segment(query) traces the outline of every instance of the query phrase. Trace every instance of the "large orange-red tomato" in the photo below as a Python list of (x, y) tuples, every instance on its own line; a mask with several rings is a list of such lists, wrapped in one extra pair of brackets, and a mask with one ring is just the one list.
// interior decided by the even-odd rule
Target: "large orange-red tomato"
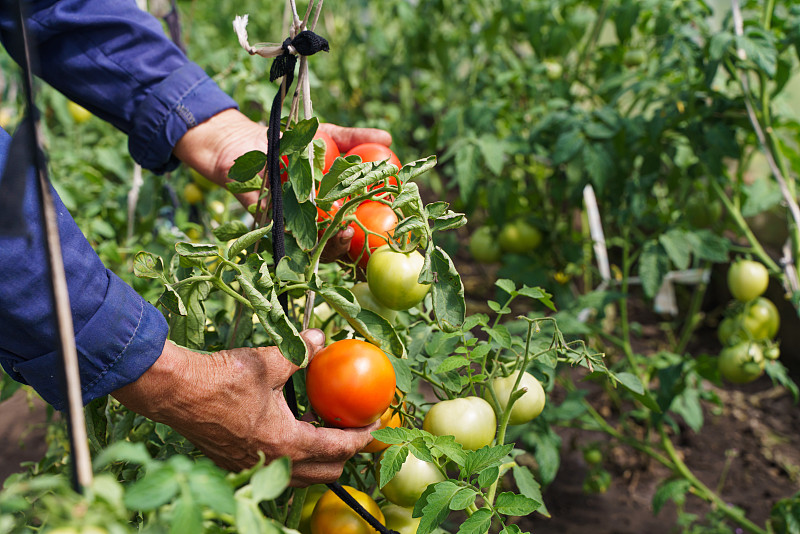
[[(366, 269), (371, 253), (388, 242), (385, 236), (392, 235), (394, 229), (398, 222), (397, 216), (390, 206), (377, 201), (369, 201), (362, 202), (357, 208), (354, 215), (367, 229), (377, 234), (367, 236), (360, 226), (355, 223), (350, 223), (354, 230), (354, 234), (349, 247), (348, 254), (353, 261), (358, 260), (359, 266)], [(364, 250), (366, 242), (369, 250)]]
[[(375, 530), (330, 489), (318, 501), (311, 515), (310, 525), (312, 534), (374, 534)], [(383, 525), (385, 525), (385, 518), (377, 503), (368, 495), (350, 486), (342, 487), (372, 515)]]
[(386, 354), (379, 348), (362, 340), (346, 339), (332, 343), (314, 356), (307, 368), (306, 379), (306, 391), (313, 410), (329, 425), (345, 428), (366, 426), (379, 419), (390, 405), (394, 397), (396, 382), (396, 376), (391, 362)]
[[(391, 406), (380, 416), (380, 429), (387, 428), (396, 428), (401, 427), (403, 423), (403, 419), (398, 406)], [(388, 448), (390, 445), (373, 438), (374, 439), (359, 452), (373, 453), (382, 451)]]
[[(399, 159), (390, 148), (384, 145), (376, 143), (366, 143), (355, 146), (345, 156), (356, 155), (360, 156), (363, 162), (376, 162), (388, 160), (388, 163), (394, 164), (399, 169), (402, 165)], [(391, 176), (386, 181), (391, 185), (397, 185), (397, 177)], [(381, 186), (383, 184), (379, 183), (372, 188)]]

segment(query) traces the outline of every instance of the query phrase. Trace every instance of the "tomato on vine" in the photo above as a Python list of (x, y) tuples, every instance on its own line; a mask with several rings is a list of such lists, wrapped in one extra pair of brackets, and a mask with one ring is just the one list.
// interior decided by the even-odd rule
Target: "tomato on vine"
[(422, 518), (415, 518), (412, 516), (413, 512), (413, 508), (402, 507), (391, 503), (380, 506), (385, 518), (385, 526), (390, 529), (402, 534), (416, 534)]
[(503, 251), (518, 254), (522, 254), (530, 252), (537, 248), (542, 243), (542, 234), (538, 229), (521, 219), (507, 223), (503, 226), (498, 235), (498, 243)]
[[(337, 496), (332, 490), (328, 490), (318, 501), (310, 518), (311, 534), (374, 534), (375, 530), (348, 505)], [(346, 491), (373, 516), (383, 525), (385, 521), (384, 515), (375, 501), (368, 495), (350, 486), (342, 486)]]
[(502, 250), (493, 229), (487, 226), (483, 226), (475, 230), (470, 238), (469, 245), (469, 250), (473, 258), (480, 263), (493, 263), (499, 261), (502, 256)]
[[(520, 380), (519, 389), (526, 389), (525, 393), (514, 402), (508, 422), (511, 425), (524, 424), (539, 416), (544, 409), (546, 398), (544, 390), (540, 382), (528, 372), (524, 372)], [(493, 387), (502, 411), (506, 409), (518, 375), (521, 371), (516, 371), (507, 377), (499, 377), (492, 380)], [(487, 387), (484, 396), (488, 402), (491, 398), (491, 394)]]
[[(391, 164), (395, 165), (399, 169), (402, 165), (399, 159), (389, 147), (378, 143), (364, 143), (354, 147), (347, 152), (345, 156), (357, 155), (361, 158), (362, 162), (373, 162), (386, 161)], [(398, 185), (396, 176), (389, 176), (386, 181), (389, 185)], [(383, 185), (382, 182), (378, 182), (369, 189), (374, 189)]]
[[(397, 505), (405, 507), (413, 507), (429, 485), (446, 480), (446, 478), (437, 466), (418, 458), (412, 454), (408, 454), (400, 469), (391, 480), (384, 485), (381, 489), (382, 494), (391, 502)], [(380, 461), (383, 461), (383, 454)]]
[(765, 367), (765, 360), (763, 352), (759, 345), (755, 343), (745, 341), (730, 347), (725, 348), (720, 354), (718, 360), (718, 368), (721, 376), (731, 383), (740, 384), (751, 382), (761, 376)]
[(396, 380), (394, 369), (387, 355), (379, 348), (362, 340), (346, 339), (332, 343), (315, 355), (307, 367), (306, 376), (306, 389), (308, 398), (314, 411), (318, 415), (329, 425), (340, 427), (363, 427), (379, 419), (391, 404), (395, 394)]
[(769, 281), (769, 274), (765, 266), (761, 263), (756, 261), (743, 259), (737, 261), (731, 265), (728, 271), (727, 280), (729, 289), (734, 298), (745, 303), (761, 295), (766, 291)]
[[(399, 410), (395, 406), (391, 406), (380, 416), (380, 429), (387, 428), (397, 428), (403, 426), (403, 418)], [(374, 439), (359, 452), (372, 453), (381, 452), (390, 446), (390, 445), (373, 438)]]
[(491, 444), (495, 437), (497, 423), (495, 413), (491, 405), (481, 397), (469, 396), (467, 397), (441, 401), (432, 406), (423, 421), (423, 430), (439, 436), (450, 435), (467, 450), (475, 450)]
[(430, 290), (430, 284), (422, 284), (417, 281), (424, 265), (424, 257), (416, 250), (406, 253), (394, 251), (388, 244), (379, 248), (373, 253), (368, 262), (366, 276), (370, 290), (377, 301), (390, 309), (399, 311), (408, 309), (420, 303)]
[(385, 318), (389, 323), (393, 323), (397, 315), (397, 311), (390, 309), (379, 302), (372, 293), (367, 282), (357, 282), (351, 289), (351, 290), (362, 309), (366, 309), (378, 314)]
[(361, 227), (355, 222), (351, 224), (354, 230), (354, 234), (349, 247), (348, 254), (353, 261), (358, 261), (358, 265), (363, 269), (366, 269), (371, 253), (381, 246), (388, 243), (386, 236), (390, 236), (398, 222), (397, 216), (390, 206), (378, 201), (369, 200), (362, 203), (356, 208), (354, 216), (368, 230), (375, 233), (367, 235)]

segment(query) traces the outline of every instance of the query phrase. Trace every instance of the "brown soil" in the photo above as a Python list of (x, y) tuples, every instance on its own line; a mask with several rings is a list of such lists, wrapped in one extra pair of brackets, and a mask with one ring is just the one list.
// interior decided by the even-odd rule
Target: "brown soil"
[(24, 471), (23, 462), (34, 462), (40, 460), (44, 455), (47, 449), (45, 441), (45, 427), (47, 419), (47, 412), (45, 403), (35, 396), (28, 399), (25, 389), (20, 389), (9, 399), (0, 404), (0, 467), (0, 486), (7, 477), (14, 473)]

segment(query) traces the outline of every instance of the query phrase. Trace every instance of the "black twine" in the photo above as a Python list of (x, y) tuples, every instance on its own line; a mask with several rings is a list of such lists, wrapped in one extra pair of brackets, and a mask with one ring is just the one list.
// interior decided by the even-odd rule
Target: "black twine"
[[(309, 56), (321, 51), (329, 51), (329, 44), (325, 39), (308, 30), (303, 30), (294, 39), (288, 38), (282, 44), (283, 54), (274, 59), (270, 69), (270, 82), (284, 76), (283, 88), (278, 91), (271, 106), (267, 136), (267, 169), (270, 190), (272, 194), (273, 218), (273, 254), (276, 266), (285, 255), (283, 201), (280, 176), (280, 123), (283, 98), (288, 92), (294, 80), (294, 74), (297, 58), (290, 50), (291, 47), (302, 56)], [(373, 528), (382, 534), (400, 534), (395, 531), (386, 528), (345, 490), (341, 484), (334, 482), (327, 485), (339, 498), (349, 506)], [(290, 376), (284, 389), (286, 401), (295, 417), (299, 416), (293, 381)], [(283, 310), (288, 312), (288, 295), (284, 293), (278, 297)]]

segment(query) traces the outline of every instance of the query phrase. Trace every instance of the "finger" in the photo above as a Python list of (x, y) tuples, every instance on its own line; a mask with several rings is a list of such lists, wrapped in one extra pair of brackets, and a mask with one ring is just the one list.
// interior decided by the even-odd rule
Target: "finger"
[(339, 479), (343, 471), (344, 466), (344, 462), (333, 462), (329, 463), (313, 462), (293, 463), (290, 485), (294, 487), (303, 487), (315, 484), (321, 484), (332, 483)]
[(321, 257), (322, 261), (329, 263), (335, 261), (345, 255), (349, 249), (355, 231), (353, 227), (347, 226), (331, 238), (326, 244)]
[(304, 435), (305, 451), (307, 458), (323, 462), (343, 462), (351, 458), (373, 440), (371, 432), (380, 428), (380, 421), (365, 427), (341, 429), (324, 427), (317, 427), (302, 422), (298, 425)]
[(370, 142), (390, 146), (392, 142), (392, 137), (387, 131), (375, 128), (355, 128), (343, 127), (328, 123), (324, 123), (319, 125), (319, 129), (330, 135), (335, 141), (342, 152), (347, 152), (352, 148), (360, 144)]
[(305, 330), (300, 333), (305, 342), (309, 352), (310, 358), (325, 347), (326, 337), (323, 331), (315, 328)]

